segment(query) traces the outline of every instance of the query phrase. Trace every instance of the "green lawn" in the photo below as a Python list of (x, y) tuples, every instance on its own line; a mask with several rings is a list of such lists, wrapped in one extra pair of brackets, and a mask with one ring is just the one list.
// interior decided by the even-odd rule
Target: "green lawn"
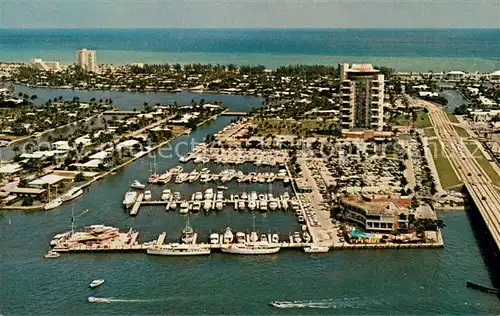
[(454, 126), (455, 129), (461, 138), (462, 137), (466, 138), (470, 137), (470, 134), (463, 128), (459, 126)]
[(455, 115), (451, 113), (446, 112), (446, 113), (448, 117), (451, 122), (459, 123), (459, 121)]
[(486, 158), (482, 152), (475, 143), (471, 142), (466, 142), (465, 144), (478, 163), (482, 168), (495, 185), (500, 186), (500, 177), (491, 164)]
[(450, 188), (461, 184), (450, 162), (446, 156), (444, 156), (444, 152), (438, 140), (429, 140), (429, 145), (439, 177), (441, 185), (444, 189)]
[(424, 130), (424, 134), (428, 137), (434, 137), (436, 136), (436, 132), (435, 132), (434, 128), (430, 127), (431, 128), (425, 128)]
[(415, 127), (418, 128), (424, 128), (431, 127), (432, 125), (429, 118), (428, 113), (426, 113), (422, 111), (418, 111), (417, 114), (417, 119), (415, 122)]

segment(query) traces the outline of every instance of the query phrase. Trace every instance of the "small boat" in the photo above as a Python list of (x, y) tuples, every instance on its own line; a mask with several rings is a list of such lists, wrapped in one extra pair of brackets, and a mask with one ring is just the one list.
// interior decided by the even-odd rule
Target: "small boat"
[(226, 190), (229, 188), (226, 186), (218, 186), (217, 189), (222, 190)]
[(60, 254), (57, 252), (52, 250), (48, 252), (44, 255), (44, 258), (53, 259), (51, 258), (56, 258), (60, 257)]
[(181, 198), (180, 192), (174, 192), (173, 195), (174, 200), (180, 200)]
[(132, 184), (130, 186), (131, 188), (136, 189), (143, 189), (147, 186), (144, 184), (143, 184), (137, 180), (134, 180)]
[(161, 199), (165, 201), (169, 200), (171, 197), (171, 191), (170, 189), (166, 189), (162, 191), (162, 194)]
[(272, 238), (271, 236), (272, 243), (279, 243), (279, 235), (277, 234), (272, 234)]
[(236, 235), (236, 239), (237, 243), (245, 243), (245, 237), (246, 239), (245, 233), (241, 232), (237, 232)]
[(201, 201), (194, 201), (192, 207), (192, 209), (191, 209), (193, 213), (198, 213), (201, 209), (202, 206)]
[(180, 204), (180, 214), (187, 214), (189, 211), (189, 203), (185, 201)]
[(230, 227), (227, 227), (225, 232), (223, 236), (223, 243), (227, 244), (228, 243), (232, 243), (234, 238), (234, 236), (232, 232)]
[(298, 217), (298, 222), (300, 223), (304, 223), (305, 221), (304, 217), (301, 215), (299, 216)]
[(262, 234), (260, 238), (260, 241), (266, 243), (268, 242), (267, 238), (268, 239), (266, 234)]
[(215, 207), (217, 210), (222, 210), (223, 208), (223, 202), (219, 200), (217, 202), (216, 200)]
[(267, 201), (263, 200), (261, 201), (260, 202), (260, 211), (262, 212), (266, 212), (268, 208), (267, 205)]
[(153, 198), (152, 197), (151, 191), (147, 190), (148, 191), (145, 191), (143, 198), (145, 201), (149, 201)]
[(177, 202), (173, 201), (170, 201), (168, 205), (171, 210), (175, 210), (177, 207)]
[(136, 201), (137, 199), (138, 193), (134, 191), (128, 191), (125, 195), (123, 202), (123, 205), (127, 208), (128, 208), (133, 205)]
[(181, 242), (187, 244), (192, 244), (194, 240), (194, 236), (195, 234), (193, 228), (190, 226), (189, 221), (189, 216), (186, 225), (181, 234)]
[(270, 210), (276, 210), (278, 206), (278, 205), (277, 201), (273, 200), (269, 202), (269, 206), (268, 204)]
[(220, 238), (219, 234), (215, 233), (212, 233), (210, 236), (210, 243), (213, 244), (218, 244), (219, 242), (219, 238)]
[(111, 302), (110, 298), (104, 298), (94, 297), (90, 296), (92, 297), (88, 297), (88, 302), (93, 303), (109, 303)]
[(96, 279), (98, 280), (93, 280), (90, 284), (90, 288), (95, 288), (103, 284), (106, 281), (103, 279)]
[(62, 205), (63, 202), (61, 198), (57, 198), (53, 200), (46, 204), (45, 203), (44, 210), (50, 210), (58, 207)]
[(77, 188), (70, 189), (67, 193), (61, 196), (61, 199), (65, 202), (72, 200), (83, 194), (83, 190), (77, 187)]
[(255, 210), (255, 209), (257, 205), (256, 206), (256, 201), (252, 200), (251, 199), (248, 203), (248, 208), (251, 210)]
[(306, 247), (304, 247), (304, 252), (309, 253), (325, 253), (329, 251), (329, 247), (325, 246), (320, 246), (316, 244), (311, 244), (310, 246)]
[(201, 192), (196, 192), (194, 196), (194, 199), (197, 200), (202, 200), (203, 198), (203, 193)]
[(241, 200), (238, 202), (238, 209), (240, 210), (244, 210), (245, 208), (245, 201)]
[(299, 232), (295, 232), (293, 235), (293, 238), (294, 242), (298, 243), (302, 242), (302, 239)]
[(206, 255), (210, 255), (211, 249), (207, 247), (202, 245), (182, 244), (170, 244), (172, 245), (156, 246), (147, 249), (147, 254), (153, 255), (176, 256), (187, 256)]
[(302, 237), (304, 241), (304, 242), (309, 243), (311, 241), (311, 237), (309, 233), (306, 230), (304, 233), (303, 231)]
[(205, 211), (209, 211), (212, 207), (212, 201), (210, 200), (205, 200), (203, 206), (203, 207)]
[(188, 181), (191, 183), (197, 181), (199, 179), (200, 175), (196, 170), (194, 170), (189, 174), (188, 179)]
[(301, 225), (302, 232), (303, 231), (307, 231), (307, 226), (303, 224), (304, 225)]
[(244, 191), (241, 195), (241, 199), (245, 200), (248, 199), (248, 194), (245, 192)]

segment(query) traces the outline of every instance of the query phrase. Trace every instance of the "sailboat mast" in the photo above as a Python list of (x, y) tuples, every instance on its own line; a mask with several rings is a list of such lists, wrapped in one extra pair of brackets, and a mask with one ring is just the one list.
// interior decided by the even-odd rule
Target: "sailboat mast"
[(73, 237), (74, 233), (75, 225), (74, 223), (75, 221), (74, 212), (74, 208), (72, 204), (72, 212), (71, 227), (71, 232)]

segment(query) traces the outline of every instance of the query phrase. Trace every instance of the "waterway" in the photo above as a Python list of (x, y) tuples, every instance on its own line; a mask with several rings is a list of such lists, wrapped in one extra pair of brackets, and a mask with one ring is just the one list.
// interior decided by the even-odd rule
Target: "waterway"
[(445, 89), (439, 93), (440, 95), (448, 100), (446, 111), (452, 113), (455, 109), (455, 108), (459, 107), (464, 104), (468, 104), (468, 102), (462, 95), (462, 94), (457, 91), (453, 89)]
[[(122, 209), (121, 200), (134, 178), (143, 181), (147, 178), (154, 159), (145, 157), (134, 162), (113, 176), (108, 177), (89, 187), (81, 198), (50, 212), (0, 212), (0, 253), (2, 257), (0, 267), (0, 314), (9, 315), (32, 314), (49, 315), (77, 315), (100, 314), (107, 315), (158, 314), (353, 314), (500, 314), (500, 302), (497, 297), (466, 288), (466, 279), (491, 287), (491, 270), (485, 264), (466, 212), (439, 213), (447, 226), (444, 230), (445, 249), (336, 251), (321, 255), (307, 255), (297, 250), (284, 250), (276, 255), (256, 257), (239, 256), (216, 253), (206, 257), (192, 258), (172, 258), (149, 256), (142, 254), (78, 254), (64, 255), (55, 260), (44, 259), (43, 254), (54, 234), (70, 229), (72, 209), (76, 215), (89, 208), (89, 213), (76, 217), (77, 227), (100, 223), (115, 226), (125, 230), (131, 227), (139, 230), (141, 240), (153, 240), (161, 231), (167, 231), (169, 240), (176, 240), (187, 218), (176, 212), (165, 212), (162, 207), (142, 207), (137, 217), (131, 217)], [(252, 216), (247, 212), (236, 212), (229, 208), (217, 214), (191, 216), (191, 224), (205, 239), (210, 232), (223, 230), (227, 225), (239, 230), (252, 229)], [(292, 214), (279, 212), (256, 215), (256, 229), (261, 232), (278, 231), (284, 235), (299, 228)], [(186, 154), (192, 143), (201, 142), (207, 134), (216, 132), (229, 124), (232, 117), (222, 117), (167, 145), (177, 149), (180, 155)], [(163, 171), (178, 164), (177, 155), (166, 157), (167, 149), (155, 158), (157, 171)], [(289, 189), (279, 184), (243, 186), (245, 191), (256, 190), (277, 194)], [(203, 188), (201, 184), (183, 185), (168, 184), (170, 188), (186, 195)], [(88, 289), (89, 281), (98, 278), (106, 279), (105, 285), (93, 290)], [(112, 298), (108, 303), (87, 303), (88, 296)], [(267, 304), (276, 300), (289, 302), (283, 310)], [(238, 191), (239, 183), (229, 184), (229, 193)], [(153, 194), (157, 196), (161, 188), (157, 187)], [(248, 170), (249, 166), (241, 166), (242, 170)], [(188, 170), (195, 166), (186, 164)]]

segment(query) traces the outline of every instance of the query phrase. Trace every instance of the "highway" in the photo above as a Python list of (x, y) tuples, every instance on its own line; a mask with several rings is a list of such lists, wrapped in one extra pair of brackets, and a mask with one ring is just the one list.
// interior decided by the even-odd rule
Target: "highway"
[(478, 209), (496, 244), (498, 249), (500, 249), (500, 194), (494, 186), (488, 176), (481, 167), (466, 146), (446, 114), (442, 108), (431, 103), (423, 101), (418, 101), (429, 110), (429, 117), (444, 151), (443, 155), (447, 156), (457, 173), (457, 175), (464, 184)]

